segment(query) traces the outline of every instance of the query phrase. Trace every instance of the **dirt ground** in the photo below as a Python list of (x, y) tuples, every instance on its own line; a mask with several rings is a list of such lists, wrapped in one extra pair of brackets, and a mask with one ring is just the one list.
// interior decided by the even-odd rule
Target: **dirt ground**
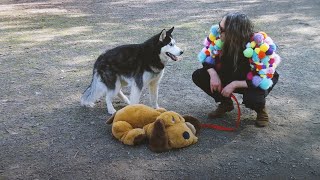
[[(320, 32), (320, 0), (258, 0), (250, 1), (220, 0), (216, 1), (198, 0), (165, 1), (161, 0), (105, 0), (1, 0), (0, 5), (0, 171), (0, 179), (240, 179), (320, 179), (320, 113), (319, 96), (320, 82), (317, 73), (319, 69)], [(130, 43), (140, 43), (165, 28), (175, 27), (173, 34), (179, 46), (186, 50), (180, 62), (169, 62), (160, 86), (159, 101), (160, 106), (179, 113), (193, 115), (205, 123), (215, 123), (232, 126), (237, 113), (232, 113), (221, 119), (209, 120), (205, 115), (216, 106), (210, 98), (192, 83), (191, 76), (192, 72), (200, 67), (196, 57), (198, 52), (202, 47), (202, 40), (208, 33), (211, 25), (218, 22), (226, 12), (241, 11), (246, 13), (253, 19), (257, 31), (263, 30), (269, 34), (278, 45), (282, 61), (278, 69), (280, 79), (278, 84), (266, 99), (271, 121), (270, 127), (258, 128), (254, 126), (255, 113), (241, 105), (241, 126), (237, 132), (225, 132), (208, 129), (203, 129), (196, 144), (186, 148), (162, 153), (152, 153), (145, 144), (132, 147), (123, 145), (112, 137), (110, 126), (105, 125), (105, 121), (108, 116), (104, 102), (100, 103), (93, 109), (81, 107), (79, 101), (81, 94), (90, 83), (93, 64), (98, 55), (106, 49), (119, 45)], [(148, 105), (148, 92), (144, 89), (141, 101)], [(126, 105), (117, 98), (115, 104), (117, 109)]]

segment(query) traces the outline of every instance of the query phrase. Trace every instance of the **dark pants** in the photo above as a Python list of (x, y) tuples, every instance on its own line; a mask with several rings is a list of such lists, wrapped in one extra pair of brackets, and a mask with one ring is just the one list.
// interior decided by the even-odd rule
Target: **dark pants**
[[(260, 88), (242, 88), (236, 89), (234, 93), (238, 93), (243, 95), (243, 104), (248, 108), (258, 111), (265, 107), (266, 99), (265, 99), (272, 89), (277, 82), (279, 76), (277, 72), (276, 72), (272, 80), (273, 81), (273, 85), (268, 90), (264, 90)], [(210, 89), (210, 77), (206, 69), (201, 68), (201, 69), (196, 70), (192, 75), (193, 82), (205, 92), (210, 96), (214, 98), (216, 102), (221, 102), (230, 99), (223, 96), (218, 92), (216, 92), (216, 91), (212, 93)]]

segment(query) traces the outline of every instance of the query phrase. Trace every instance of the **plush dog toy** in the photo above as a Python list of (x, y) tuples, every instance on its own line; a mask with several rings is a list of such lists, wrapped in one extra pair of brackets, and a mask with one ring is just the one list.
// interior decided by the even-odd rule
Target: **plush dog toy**
[(175, 112), (166, 110), (162, 108), (156, 109), (140, 104), (133, 105), (129, 105), (121, 109), (114, 114), (107, 121), (107, 125), (112, 123), (112, 133), (115, 138), (128, 145), (134, 145), (142, 143), (143, 141), (147, 139), (149, 143), (149, 147), (152, 151), (159, 152), (167, 151), (174, 148), (182, 148), (193, 144), (198, 141), (197, 135), (200, 129), (200, 122), (195, 118), (191, 116), (182, 116)]

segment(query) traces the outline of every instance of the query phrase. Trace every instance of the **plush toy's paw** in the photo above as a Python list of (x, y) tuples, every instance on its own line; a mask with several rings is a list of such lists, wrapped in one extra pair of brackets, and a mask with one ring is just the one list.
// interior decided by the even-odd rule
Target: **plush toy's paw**
[(158, 108), (155, 110), (161, 113), (168, 111), (164, 108)]
[(126, 136), (133, 128), (130, 124), (124, 121), (116, 121), (118, 122), (114, 122), (112, 126), (112, 133), (115, 138), (121, 140), (121, 142), (123, 138), (126, 137)]
[(145, 131), (143, 129), (139, 128), (134, 128), (136, 129), (133, 129), (127, 132), (121, 139), (121, 140), (124, 144), (131, 145), (135, 145), (143, 142), (146, 138)]
[(141, 134), (137, 136), (134, 138), (133, 144), (135, 145), (138, 145), (144, 143), (146, 140), (146, 135), (145, 134)]

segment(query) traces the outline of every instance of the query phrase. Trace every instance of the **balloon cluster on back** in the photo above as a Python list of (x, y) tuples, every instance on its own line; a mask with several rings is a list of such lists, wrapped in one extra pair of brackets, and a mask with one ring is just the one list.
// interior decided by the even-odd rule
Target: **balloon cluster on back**
[(213, 25), (210, 30), (210, 32), (209, 36), (205, 38), (203, 43), (205, 47), (202, 50), (198, 55), (198, 58), (201, 63), (203, 63), (205, 62), (209, 64), (216, 65), (218, 60), (219, 59), (215, 57), (218, 57), (220, 53), (221, 55), (221, 51), (223, 44), (223, 43), (220, 38), (220, 35), (218, 31), (219, 26), (217, 25)]
[[(246, 45), (246, 48), (243, 52), (244, 56), (248, 58), (251, 66), (251, 71), (247, 75), (247, 79), (252, 81), (252, 84), (256, 87), (266, 90), (271, 87), (273, 83), (272, 78), (276, 68), (280, 62), (280, 56), (275, 53), (276, 49), (276, 46), (271, 38), (264, 32), (254, 33), (254, 34)], [(220, 58), (216, 58), (220, 56), (223, 43), (220, 38), (220, 34), (218, 31), (219, 25), (213, 25), (210, 30), (209, 36), (205, 39), (203, 43), (205, 47), (201, 51), (198, 55), (198, 58), (201, 63), (205, 63), (209, 64), (216, 65), (220, 64)]]
[(278, 66), (281, 60), (279, 55), (275, 54), (276, 46), (271, 38), (264, 32), (258, 32), (253, 35), (250, 42), (246, 43), (246, 48), (243, 52), (245, 57), (249, 58), (250, 65), (252, 71), (247, 74), (247, 79), (252, 81), (252, 83), (255, 87), (259, 87), (265, 90), (269, 89), (273, 84), (272, 80), (271, 80), (275, 72), (276, 67)]

